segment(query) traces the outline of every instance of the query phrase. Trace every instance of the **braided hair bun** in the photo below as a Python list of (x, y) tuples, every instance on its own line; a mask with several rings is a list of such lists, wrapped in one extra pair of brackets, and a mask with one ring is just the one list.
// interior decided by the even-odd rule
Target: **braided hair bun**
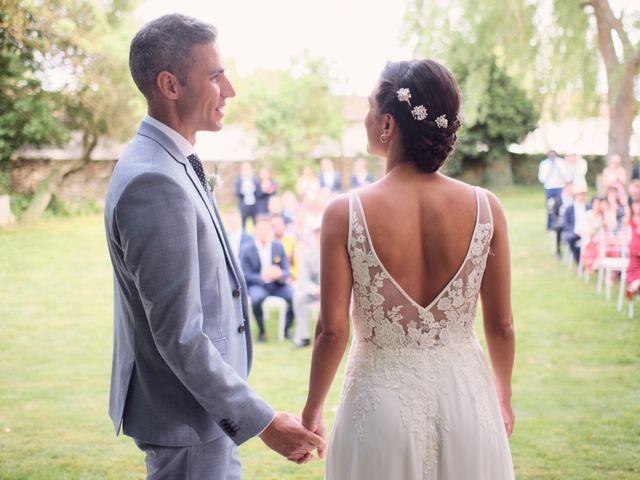
[(456, 133), (460, 125), (459, 115), (460, 101), (460, 91), (451, 73), (441, 64), (432, 60), (413, 60), (387, 63), (381, 75), (376, 100), (380, 114), (392, 114), (399, 127), (404, 155), (407, 161), (414, 163), (419, 170), (432, 173), (438, 170), (454, 148), (457, 137)]

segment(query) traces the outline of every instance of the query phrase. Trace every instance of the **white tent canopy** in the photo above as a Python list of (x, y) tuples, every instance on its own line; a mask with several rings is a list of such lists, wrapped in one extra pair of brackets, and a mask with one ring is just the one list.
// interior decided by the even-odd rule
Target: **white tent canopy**
[[(602, 117), (594, 117), (583, 119), (568, 119), (557, 122), (541, 122), (538, 128), (529, 134), (521, 144), (513, 144), (508, 148), (512, 153), (527, 154), (538, 154), (545, 153), (552, 149), (561, 154), (577, 153), (583, 155), (607, 155), (609, 122), (608, 118)], [(640, 137), (639, 133), (633, 133), (630, 142), (630, 151), (632, 156), (640, 156)], [(640, 116), (634, 120), (633, 128), (634, 132), (640, 132)]]

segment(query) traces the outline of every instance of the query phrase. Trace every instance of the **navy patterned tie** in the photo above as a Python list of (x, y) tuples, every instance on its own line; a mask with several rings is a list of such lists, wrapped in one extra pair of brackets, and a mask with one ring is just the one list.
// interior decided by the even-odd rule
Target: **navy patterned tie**
[(195, 153), (188, 156), (187, 158), (191, 164), (197, 176), (204, 188), (207, 193), (211, 193), (210, 187), (206, 177), (202, 163), (198, 156)]

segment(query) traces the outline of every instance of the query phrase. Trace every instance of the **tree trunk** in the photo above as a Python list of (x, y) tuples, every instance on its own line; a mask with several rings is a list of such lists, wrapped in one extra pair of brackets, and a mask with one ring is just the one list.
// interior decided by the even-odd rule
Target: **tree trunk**
[(20, 220), (25, 223), (34, 223), (38, 221), (49, 205), (53, 196), (60, 188), (66, 178), (70, 175), (84, 168), (91, 160), (91, 154), (97, 144), (98, 136), (86, 130), (83, 135), (83, 152), (81, 158), (65, 165), (55, 166), (45, 179), (38, 186), (34, 196)]
[(15, 217), (12, 212), (10, 206), (10, 199), (9, 195), (5, 194), (0, 196), (0, 227), (4, 226), (15, 222)]
[[(624, 27), (620, 18), (616, 18), (611, 8), (608, 0), (585, 0), (582, 5), (589, 5), (593, 7), (597, 25), (599, 49), (605, 66), (607, 77), (609, 116), (610, 123), (608, 137), (608, 154), (618, 154), (621, 158), (622, 164), (629, 173), (631, 166), (629, 151), (629, 146), (636, 103), (634, 95), (634, 89), (637, 72), (640, 61), (640, 48), (633, 46)], [(623, 53), (620, 57), (616, 52), (613, 36), (614, 32), (623, 46)]]

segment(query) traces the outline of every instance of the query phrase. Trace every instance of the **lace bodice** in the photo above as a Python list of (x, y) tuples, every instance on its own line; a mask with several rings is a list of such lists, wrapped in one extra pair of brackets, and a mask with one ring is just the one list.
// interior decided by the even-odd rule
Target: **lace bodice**
[(485, 192), (476, 187), (477, 212), (475, 225), (466, 256), (455, 275), (429, 305), (422, 307), (411, 299), (387, 271), (374, 250), (361, 203), (356, 191), (350, 196), (350, 222), (348, 246), (353, 276), (353, 310), (354, 328), (359, 339), (382, 348), (397, 347), (432, 347), (471, 338), (476, 313), (477, 301), (493, 231), (491, 213)]
[(387, 271), (374, 250), (359, 196), (354, 191), (350, 198), (348, 250), (353, 274), (353, 304), (352, 311), (354, 334), (344, 379), (343, 401), (350, 402), (356, 433), (362, 441), (367, 431), (367, 414), (376, 411), (382, 391), (395, 391), (401, 406), (399, 414), (408, 430), (424, 445), (423, 467), (425, 478), (433, 465), (437, 462), (440, 437), (438, 432), (449, 428), (440, 412), (441, 399), (447, 395), (447, 382), (457, 382), (456, 394), (468, 397), (480, 423), (491, 430), (498, 427), (489, 414), (490, 398), (487, 394), (493, 387), (474, 329), (477, 302), (493, 231), (492, 216), (486, 192), (476, 187), (476, 220), (466, 256), (454, 275), (432, 302), (425, 307), (418, 305), (401, 287)]

